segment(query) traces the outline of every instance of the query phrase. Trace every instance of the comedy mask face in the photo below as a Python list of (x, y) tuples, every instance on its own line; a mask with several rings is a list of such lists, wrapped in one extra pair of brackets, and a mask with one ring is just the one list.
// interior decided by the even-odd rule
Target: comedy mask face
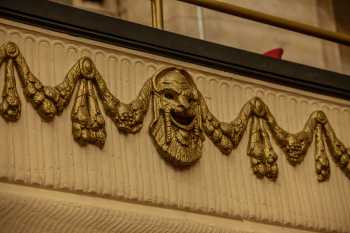
[(189, 166), (199, 159), (202, 153), (202, 142), (204, 139), (201, 127), (201, 118), (198, 91), (190, 75), (186, 71), (174, 68), (167, 68), (156, 75), (153, 79), (153, 96), (154, 104), (153, 108), (154, 114), (154, 118), (150, 128), (150, 132), (161, 155), (173, 165), (180, 167)]

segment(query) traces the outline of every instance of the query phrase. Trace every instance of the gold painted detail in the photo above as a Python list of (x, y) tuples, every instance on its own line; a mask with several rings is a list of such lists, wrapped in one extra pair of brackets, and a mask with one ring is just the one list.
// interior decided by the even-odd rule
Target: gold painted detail
[(5, 66), (5, 83), (2, 94), (2, 100), (0, 104), (0, 113), (5, 120), (10, 121), (16, 121), (20, 118), (21, 110), (21, 104), (17, 91), (14, 72), (13, 61), (11, 60), (7, 60)]
[(2, 92), (0, 106), (0, 114), (7, 121), (17, 121), (21, 114), (21, 104), (16, 88), (15, 71), (16, 69), (25, 96), (44, 120), (50, 121), (57, 115), (61, 114), (68, 105), (76, 87), (77, 89), (71, 114), (73, 138), (81, 145), (94, 144), (102, 149), (106, 139), (105, 119), (98, 105), (101, 101), (105, 113), (115, 124), (121, 133), (136, 133), (142, 128), (144, 118), (151, 102), (153, 109), (153, 118), (149, 128), (150, 134), (159, 153), (168, 162), (176, 167), (184, 168), (194, 164), (202, 155), (203, 142), (205, 133), (222, 153), (227, 155), (238, 146), (249, 124), (247, 154), (250, 158), (253, 173), (259, 178), (267, 178), (273, 181), (277, 179), (278, 174), (277, 155), (272, 147), (271, 136), (285, 154), (288, 162), (294, 166), (299, 164), (303, 161), (310, 146), (315, 138), (315, 168), (318, 181), (328, 180), (330, 175), (330, 164), (327, 153), (350, 179), (350, 150), (338, 139), (325, 114), (321, 111), (316, 111), (312, 113), (300, 132), (292, 134), (280, 127), (268, 107), (260, 98), (254, 97), (244, 105), (236, 118), (231, 122), (221, 122), (210, 111), (203, 97), (197, 88), (191, 75), (185, 70), (173, 67), (162, 69), (146, 82), (140, 91), (136, 99), (127, 104), (123, 103), (111, 93), (106, 83), (90, 58), (82, 57), (71, 68), (62, 82), (54, 87), (44, 86), (30, 70), (24, 58), (15, 43), (9, 42), (0, 47), (0, 65), (5, 64), (5, 82)]
[(202, 153), (202, 142), (204, 138), (201, 127), (202, 117), (199, 98), (199, 92), (194, 83), (189, 73), (184, 70), (171, 67), (162, 70), (152, 78), (153, 90), (153, 119), (150, 128), (150, 133), (160, 154), (168, 161), (172, 164), (178, 167), (183, 167), (191, 165), (201, 157)]
[(270, 138), (266, 128), (265, 123), (262, 119), (253, 115), (252, 120), (250, 127), (250, 134), (249, 138), (247, 154), (251, 157), (251, 164), (254, 174), (259, 178), (266, 177), (274, 181), (278, 176), (277, 155), (272, 148)]

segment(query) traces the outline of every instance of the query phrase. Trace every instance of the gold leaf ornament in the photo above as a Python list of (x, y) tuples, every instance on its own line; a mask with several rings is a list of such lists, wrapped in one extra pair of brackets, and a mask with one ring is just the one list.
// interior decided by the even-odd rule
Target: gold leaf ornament
[(321, 111), (315, 111), (309, 117), (302, 130), (296, 133), (289, 133), (280, 126), (266, 104), (260, 98), (254, 97), (244, 104), (237, 116), (230, 122), (222, 122), (211, 113), (203, 97), (189, 72), (179, 67), (168, 67), (160, 69), (157, 73), (147, 80), (134, 100), (129, 103), (122, 103), (111, 91), (91, 59), (87, 57), (80, 58), (67, 73), (62, 82), (53, 87), (43, 85), (41, 81), (32, 73), (25, 59), (16, 44), (9, 42), (0, 46), (0, 66), (5, 65), (5, 80), (1, 96), (0, 113), (6, 121), (17, 121), (21, 113), (21, 103), (16, 88), (15, 69), (21, 82), (25, 97), (44, 120), (48, 121), (61, 114), (68, 105), (74, 94), (74, 90), (77, 89), (71, 114), (73, 138), (81, 145), (93, 144), (101, 148), (105, 145), (106, 136), (105, 121), (98, 102), (100, 99), (105, 113), (115, 124), (119, 131), (126, 133), (138, 133), (142, 127), (145, 116), (151, 103), (153, 116), (148, 130), (161, 157), (176, 168), (185, 168), (195, 164), (202, 156), (204, 137), (205, 133), (214, 144), (223, 154), (228, 155), (239, 145), (249, 124), (247, 153), (250, 158), (253, 172), (258, 178), (267, 178), (273, 181), (277, 179), (278, 174), (277, 155), (272, 146), (271, 137), (285, 154), (288, 162), (294, 166), (300, 164), (304, 159), (310, 146), (315, 138), (315, 169), (318, 181), (328, 180), (330, 176), (330, 162), (328, 158), (328, 153), (340, 169), (350, 178), (350, 150), (338, 139), (325, 114)]
[(77, 95), (75, 99), (74, 104), (71, 115), (72, 123), (72, 131), (74, 139), (81, 145), (93, 144), (101, 148), (105, 145), (106, 136), (105, 121), (99, 107), (95, 88), (94, 84), (96, 69), (91, 59), (87, 57), (84, 57), (79, 60), (80, 74), (81, 75), (78, 87)]
[(2, 100), (0, 104), (0, 113), (5, 120), (10, 121), (16, 121), (20, 118), (21, 112), (21, 104), (17, 91), (15, 78), (14, 71), (14, 67), (12, 59), (8, 59), (5, 63), (5, 81), (2, 93)]

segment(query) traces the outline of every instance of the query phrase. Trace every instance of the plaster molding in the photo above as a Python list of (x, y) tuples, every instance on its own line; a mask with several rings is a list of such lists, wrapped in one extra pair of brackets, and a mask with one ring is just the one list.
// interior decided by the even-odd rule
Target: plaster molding
[(59, 233), (63, 232), (106, 233), (118, 232), (119, 233), (195, 233), (313, 233), (313, 232), (277, 226), (261, 224), (247, 221), (221, 218), (191, 213), (182, 211), (128, 203), (107, 199), (95, 197), (40, 189), (4, 183), (0, 183), (0, 228), (2, 232), (13, 233), (18, 233), (22, 232), (31, 233)]
[[(322, 184), (315, 182), (314, 172), (310, 168), (314, 166), (312, 155), (308, 155), (303, 164), (297, 167), (288, 166), (284, 161), (279, 164), (281, 172), (276, 183), (257, 180), (249, 168), (250, 164), (246, 157), (247, 137), (243, 137), (241, 144), (230, 157), (222, 156), (212, 144), (206, 143), (203, 153), (207, 156), (190, 170), (179, 171), (170, 167), (161, 160), (150, 139), (146, 129), (142, 129), (139, 134), (126, 136), (116, 133), (116, 128), (111, 124), (106, 124), (106, 132), (110, 137), (102, 151), (92, 146), (81, 148), (66, 135), (70, 127), (65, 123), (70, 121), (70, 113), (63, 112), (60, 119), (49, 124), (40, 120), (29, 104), (24, 104), (21, 109), (24, 116), (15, 125), (0, 120), (0, 148), (2, 148), (0, 159), (0, 177), (9, 181), (44, 187), (109, 197), (118, 200), (124, 200), (222, 217), (233, 219), (237, 218), (247, 220), (320, 231), (348, 232), (350, 213), (348, 202), (350, 191), (347, 178), (331, 162), (332, 179)], [(89, 56), (96, 65), (115, 95), (123, 101), (130, 101), (138, 92), (146, 80), (158, 70), (170, 66), (181, 66), (190, 72), (210, 109), (218, 118), (228, 121), (237, 115), (242, 105), (255, 96), (263, 99), (273, 113), (278, 113), (278, 122), (290, 132), (296, 132), (302, 128), (307, 116), (316, 110), (324, 111), (338, 136), (346, 144), (350, 143), (349, 126), (348, 121), (350, 114), (348, 101), (281, 86), (174, 60), (49, 31), (43, 29), (3, 20), (0, 25), (0, 43), (7, 41), (14, 41), (27, 59), (33, 73), (37, 74), (45, 84), (53, 86), (60, 82), (70, 67), (80, 57)], [(19, 98), (24, 99), (23, 93), (19, 92)], [(145, 121), (150, 122), (150, 117), (146, 116)], [(276, 153), (281, 154), (280, 150), (276, 148)], [(308, 154), (313, 154), (312, 147)], [(1, 87), (4, 80), (0, 79)]]

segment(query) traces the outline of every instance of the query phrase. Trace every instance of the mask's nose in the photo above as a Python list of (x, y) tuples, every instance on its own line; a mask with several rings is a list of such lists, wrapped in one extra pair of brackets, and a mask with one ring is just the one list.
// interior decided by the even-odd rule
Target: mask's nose
[(190, 103), (188, 99), (189, 98), (183, 95), (181, 95), (178, 97), (179, 107), (182, 108), (184, 110), (185, 110), (189, 109), (190, 105)]

